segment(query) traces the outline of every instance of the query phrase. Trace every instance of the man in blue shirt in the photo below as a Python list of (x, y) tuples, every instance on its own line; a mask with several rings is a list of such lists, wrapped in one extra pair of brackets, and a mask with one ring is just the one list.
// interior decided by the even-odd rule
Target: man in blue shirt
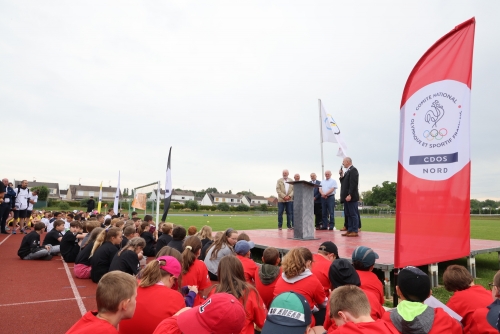
[(318, 189), (321, 195), (322, 215), (323, 225), (321, 230), (334, 230), (335, 228), (334, 214), (335, 204), (335, 193), (338, 186), (336, 180), (332, 179), (331, 176), (332, 174), (330, 170), (326, 170), (325, 173), (325, 179), (321, 183), (321, 188)]

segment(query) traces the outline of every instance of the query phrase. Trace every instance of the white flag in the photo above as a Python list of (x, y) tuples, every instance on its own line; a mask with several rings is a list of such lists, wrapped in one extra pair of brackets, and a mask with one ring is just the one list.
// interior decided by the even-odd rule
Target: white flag
[(343, 158), (347, 157), (347, 147), (340, 133), (341, 133), (337, 123), (333, 118), (331, 114), (328, 114), (324, 108), (321, 102), (321, 124), (322, 142), (330, 142), (339, 144), (339, 149), (337, 155)]
[(118, 183), (116, 191), (114, 200), (114, 204), (113, 209), (115, 213), (115, 215), (118, 215), (119, 213), (119, 206), (120, 188), (120, 172), (119, 170)]

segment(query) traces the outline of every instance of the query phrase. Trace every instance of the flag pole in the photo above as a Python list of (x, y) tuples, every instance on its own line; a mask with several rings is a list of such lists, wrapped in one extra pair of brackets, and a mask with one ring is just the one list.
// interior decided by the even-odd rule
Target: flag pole
[(161, 198), (161, 186), (160, 181), (158, 181), (157, 188), (157, 196), (156, 201), (157, 199), (156, 216), (156, 230), (158, 230), (159, 220), (160, 219), (159, 214)]
[(319, 107), (319, 118), (320, 134), (320, 138), (321, 156), (321, 162), (322, 170), (321, 179), (323, 178), (324, 174), (324, 166), (323, 147), (323, 138), (322, 127), (321, 108), (321, 101), (322, 100), (318, 99)]

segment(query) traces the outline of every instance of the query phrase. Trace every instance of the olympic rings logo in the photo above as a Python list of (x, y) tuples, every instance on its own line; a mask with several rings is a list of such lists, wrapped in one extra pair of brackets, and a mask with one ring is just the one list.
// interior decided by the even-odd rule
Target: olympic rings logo
[(446, 128), (442, 128), (438, 131), (437, 129), (427, 130), (424, 131), (423, 136), (429, 141), (431, 141), (435, 139), (437, 140), (441, 140), (446, 136), (448, 132)]

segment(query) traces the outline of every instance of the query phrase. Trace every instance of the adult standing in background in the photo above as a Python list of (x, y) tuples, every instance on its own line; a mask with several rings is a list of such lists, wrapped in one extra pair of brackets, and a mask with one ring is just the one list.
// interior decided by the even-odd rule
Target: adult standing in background
[[(316, 229), (320, 229), (322, 224), (321, 222), (322, 218), (321, 193), (320, 195), (319, 188), (314, 188), (313, 191), (314, 201), (314, 205), (315, 225)], [(321, 183), (317, 178), (316, 174), (315, 173), (311, 173), (310, 178), (311, 176), (311, 183), (316, 185), (320, 185)]]
[[(6, 193), (6, 187), (4, 183), (2, 182), (0, 182), (0, 224), (2, 221), (2, 219), (4, 211), (7, 210), (7, 206), (4, 206), (4, 197)], [(5, 225), (3, 223), (1, 226), (1, 234), (8, 234), (5, 229)]]
[(288, 178), (289, 173), (286, 169), (282, 171), (282, 176), (277, 182), (276, 189), (278, 196), (278, 229), (281, 230), (283, 222), (283, 212), (286, 211), (287, 219), (287, 227), (290, 231), (292, 229), (293, 201), (293, 185), (285, 183), (292, 180)]
[(294, 181), (300, 181), (300, 174), (296, 173), (298, 174), (294, 174)]
[(323, 225), (321, 230), (335, 230), (335, 217), (334, 219), (335, 211), (334, 213), (335, 205), (335, 194), (338, 187), (336, 180), (332, 179), (331, 176), (332, 174), (330, 170), (326, 170), (325, 173), (325, 179), (321, 183), (321, 188), (318, 189), (321, 195), (322, 215)]
[(346, 233), (342, 234), (342, 236), (353, 237), (358, 237), (359, 221), (359, 213), (358, 209), (359, 193), (358, 189), (359, 175), (358, 171), (352, 164), (352, 160), (349, 156), (343, 159), (343, 166), (346, 170), (345, 173), (341, 167), (339, 172), (341, 185), (340, 202), (344, 204), (344, 213), (347, 218), (348, 224)]
[(88, 218), (90, 214), (95, 208), (95, 201), (93, 197), (94, 196), (90, 196), (89, 200), (87, 200), (87, 205), (86, 218)]

